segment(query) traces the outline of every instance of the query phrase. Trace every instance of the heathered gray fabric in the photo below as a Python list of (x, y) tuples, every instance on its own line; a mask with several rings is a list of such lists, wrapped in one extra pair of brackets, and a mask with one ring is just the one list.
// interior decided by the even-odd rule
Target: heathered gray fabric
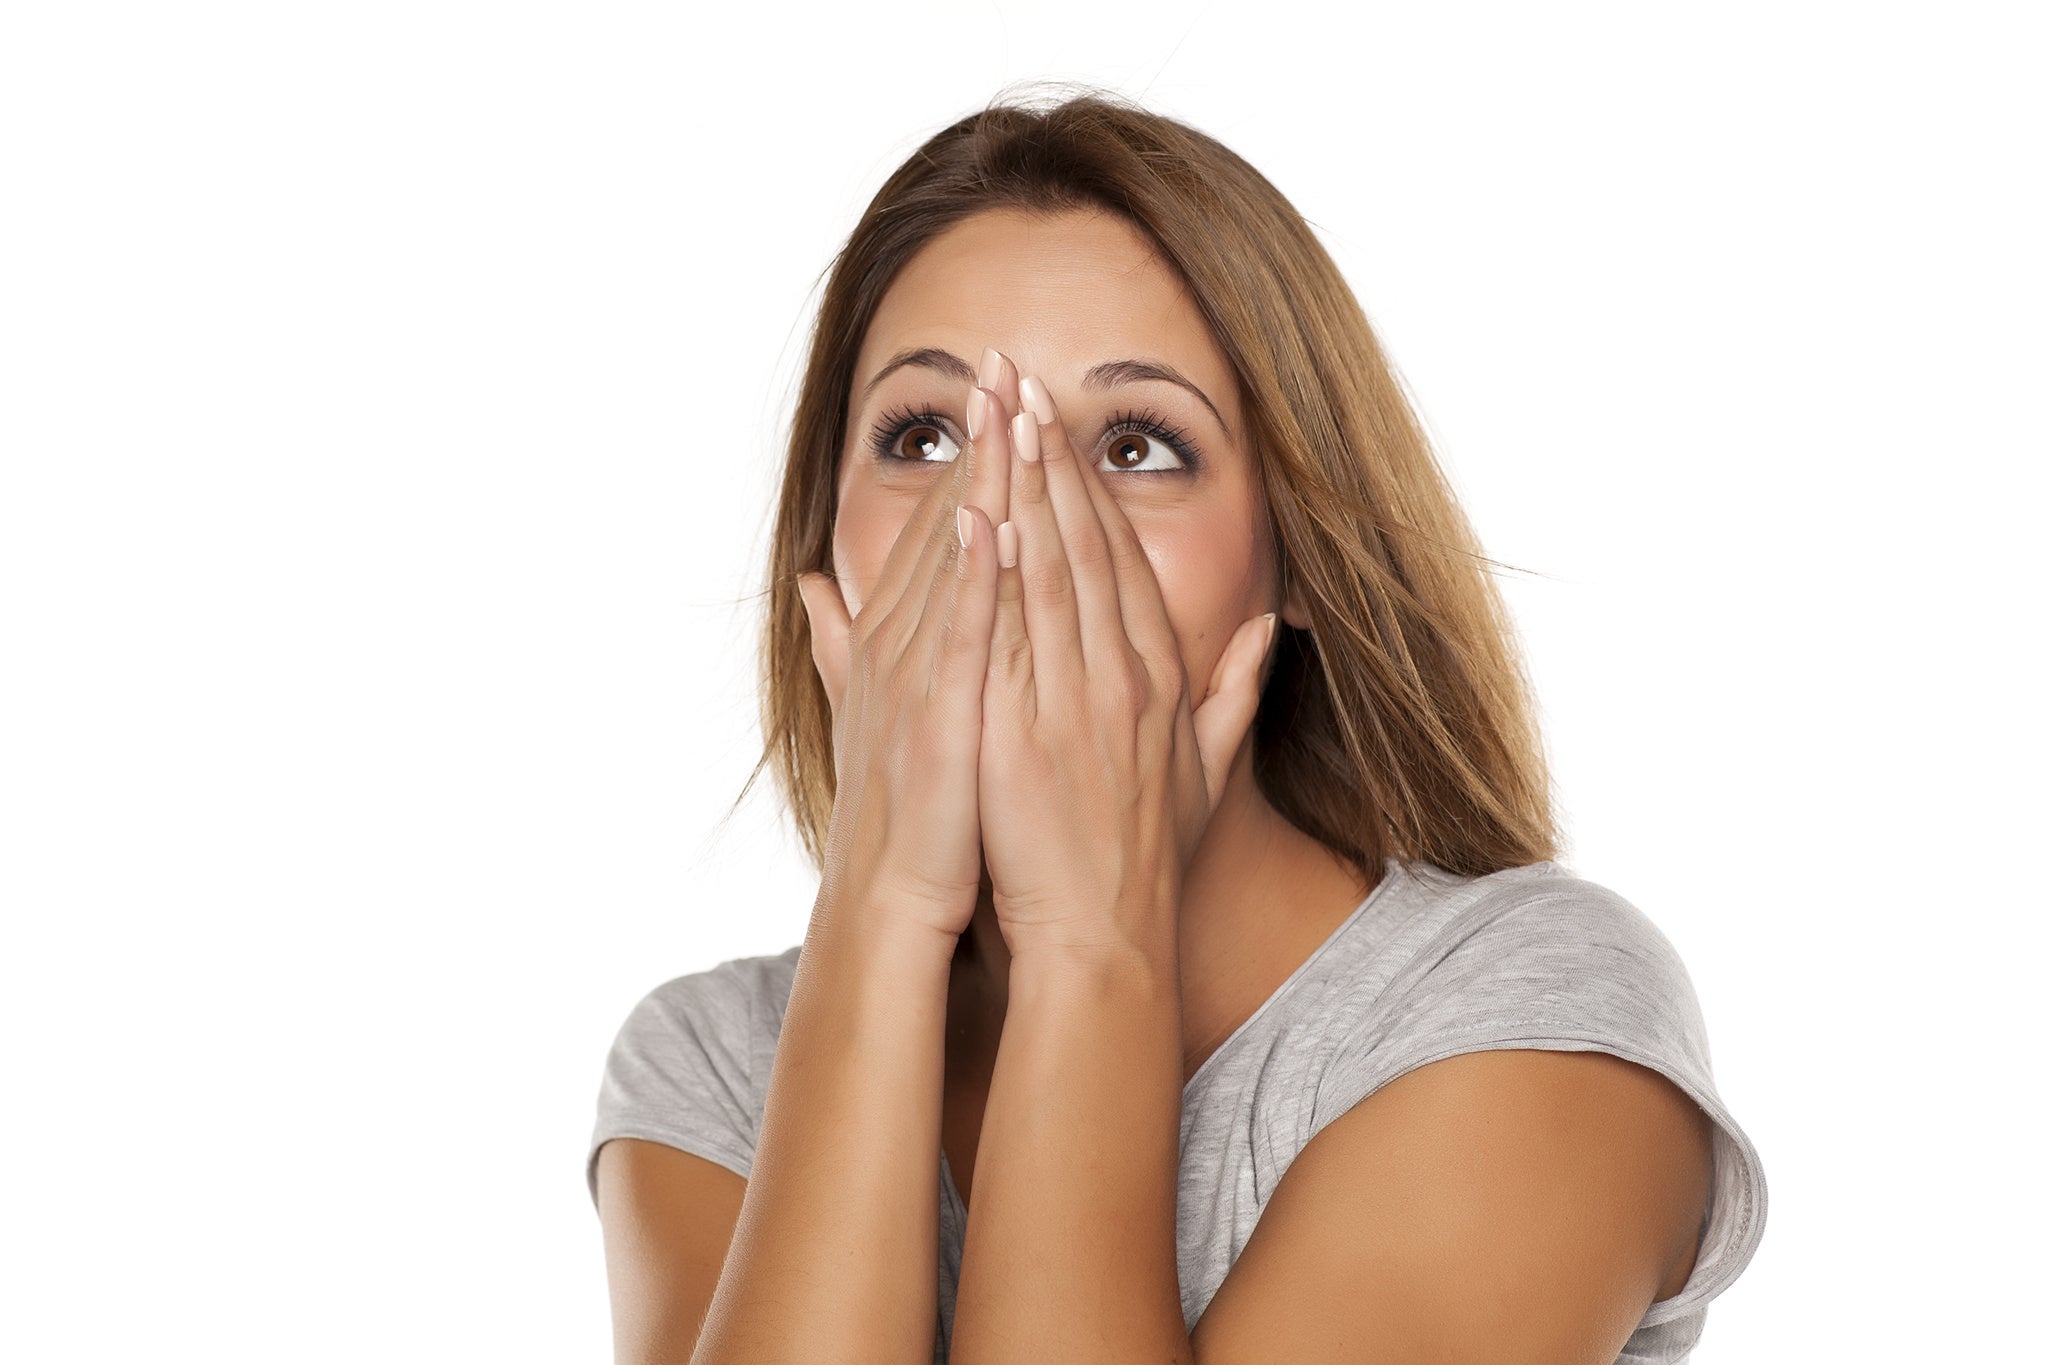
[[(1604, 1051), (1658, 1070), (1691, 1096), (1713, 1121), (1714, 1188), (1694, 1269), (1679, 1295), (1651, 1305), (1618, 1361), (1682, 1363), (1702, 1332), (1708, 1303), (1738, 1277), (1761, 1241), (1768, 1203), (1758, 1152), (1715, 1092), (1704, 1021), (1688, 973), (1669, 940), (1644, 913), (1612, 891), (1549, 861), (1477, 878), (1456, 878), (1426, 863), (1392, 863), (1367, 899), (1200, 1067), (1184, 1088), (1177, 1235), (1183, 1311), (1190, 1331), (1227, 1274), (1293, 1159), (1322, 1127), (1405, 1071), (1454, 1054), (1500, 1048)], [(777, 955), (733, 960), (655, 987), (630, 1013), (607, 1060), (585, 1173), (594, 1202), (596, 1150), (615, 1136), (653, 1139), (748, 1175), (799, 947)], [(940, 1320), (935, 1360), (946, 1362), (966, 1220), (944, 1157), (940, 1157)]]

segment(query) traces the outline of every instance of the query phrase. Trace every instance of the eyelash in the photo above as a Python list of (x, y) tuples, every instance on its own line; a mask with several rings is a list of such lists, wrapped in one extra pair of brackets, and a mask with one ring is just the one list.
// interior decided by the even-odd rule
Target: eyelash
[[(1125, 409), (1113, 414), (1103, 434), (1136, 432), (1166, 444), (1181, 462), (1182, 468), (1164, 469), (1125, 469), (1113, 471), (1118, 475), (1160, 476), (1191, 474), (1202, 466), (1202, 457), (1198, 446), (1182, 428), (1168, 423), (1156, 411)], [(929, 410), (916, 410), (903, 406), (885, 413), (870, 439), (870, 446), (876, 458), (910, 464), (936, 464), (945, 462), (913, 459), (891, 453), (903, 434), (917, 425), (946, 426), (942, 418)]]

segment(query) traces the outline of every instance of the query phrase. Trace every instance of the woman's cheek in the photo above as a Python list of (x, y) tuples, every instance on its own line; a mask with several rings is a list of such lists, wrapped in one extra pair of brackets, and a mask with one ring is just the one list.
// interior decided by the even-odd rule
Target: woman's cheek
[(1216, 663), (1242, 618), (1237, 613), (1247, 579), (1250, 546), (1233, 543), (1238, 539), (1223, 528), (1182, 523), (1170, 527), (1142, 525), (1132, 522), (1151, 564), (1180, 653), (1193, 703), (1199, 706)]
[(879, 580), (889, 554), (909, 518), (909, 507), (898, 505), (899, 500), (877, 495), (875, 490), (857, 487), (844, 488), (834, 522), (833, 559), (837, 579), (850, 617), (857, 617), (874, 585)]

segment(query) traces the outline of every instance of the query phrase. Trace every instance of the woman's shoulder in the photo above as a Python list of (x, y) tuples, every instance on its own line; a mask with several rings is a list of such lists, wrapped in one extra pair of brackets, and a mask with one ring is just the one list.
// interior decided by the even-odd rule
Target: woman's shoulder
[(702, 1087), (707, 1078), (716, 1078), (744, 1110), (754, 1107), (752, 1096), (765, 1070), (762, 1053), (772, 1054), (793, 979), (797, 948), (780, 953), (732, 958), (667, 979), (646, 992), (630, 1010), (616, 1036), (607, 1065), (608, 1092), (616, 1098), (666, 1091), (678, 1095)]
[(1688, 971), (1672, 941), (1650, 914), (1612, 887), (1556, 861), (1545, 861), (1469, 878), (1419, 876), (1420, 906), (1407, 941), (1409, 952), (1385, 995), (1388, 1012), (1421, 1027), (1459, 1022), (1498, 1029), (1549, 1024), (1569, 1029), (1609, 1028), (1630, 1036), (1651, 1030), (1686, 1044), (1704, 1043), (1698, 1005)]
[(1477, 876), (1455, 876), (1425, 863), (1392, 868), (1378, 911), (1354, 927), (1358, 941), (1325, 970), (1299, 1025), (1320, 1077), (1311, 1132), (1405, 1070), (1460, 1052), (1502, 1047), (1599, 1048), (1680, 1074), (1695, 1088), (1712, 1086), (1706, 1026), (1689, 971), (1671, 940), (1650, 915), (1615, 889), (1551, 860)]
[(585, 1173), (594, 1200), (597, 1150), (614, 1137), (632, 1137), (655, 1141), (700, 1155), (746, 1176), (750, 1171), (773, 1053), (794, 973), (796, 948), (781, 953), (734, 958), (675, 976), (647, 991), (628, 1013), (607, 1055)]
[(1475, 876), (1458, 876), (1424, 862), (1395, 868), (1390, 892), (1400, 904), (1398, 932), (1385, 946), (1405, 957), (1401, 985), (1451, 987), (1475, 974), (1482, 976), (1501, 971), (1521, 975), (1537, 964), (1562, 969), (1627, 967), (1682, 978), (1686, 972), (1672, 941), (1651, 915), (1612, 887), (1553, 859)]
[(1488, 929), (1496, 938), (1547, 942), (1555, 939), (1581, 945), (1625, 945), (1634, 952), (1651, 954), (1677, 965), (1677, 955), (1669, 939), (1651, 914), (1608, 884), (1583, 875), (1555, 860), (1505, 870), (1472, 880), (1469, 903), (1462, 906), (1456, 923), (1463, 927)]
[(1400, 894), (1399, 928), (1376, 959), (1377, 977), (1360, 976), (1318, 1040), (1325, 1064), (1308, 1085), (1305, 1136), (1310, 1136), (1390, 1081), (1423, 1065), (1459, 1054), (1495, 1049), (1607, 1052), (1663, 1075), (1696, 1103), (1712, 1123), (1715, 1170), (1712, 1202), (1693, 1273), (1682, 1293), (1654, 1305), (1629, 1349), (1646, 1348), (1656, 1331), (1679, 1343), (1698, 1333), (1700, 1310), (1738, 1275), (1760, 1242), (1768, 1204), (1760, 1155), (1715, 1086), (1706, 1025), (1690, 974), (1671, 939), (1651, 914), (1612, 887), (1553, 860), (1466, 878), (1423, 867), (1391, 890)]
[(735, 957), (669, 978), (647, 991), (628, 1016), (627, 1028), (698, 1031), (722, 1026), (752, 1034), (765, 1027), (771, 1037), (778, 1032), (789, 997), (801, 944), (778, 953)]
[(1318, 979), (1309, 994), (1313, 1011), (1387, 1005), (1421, 986), (1428, 990), (1454, 989), (1489, 971), (1517, 972), (1529, 966), (1532, 954), (1547, 960), (1622, 954), (1667, 972), (1684, 972), (1672, 944), (1653, 919), (1620, 893), (1556, 861), (1542, 861), (1475, 876), (1456, 874), (1428, 862), (1389, 860), (1368, 898), (1317, 955)]

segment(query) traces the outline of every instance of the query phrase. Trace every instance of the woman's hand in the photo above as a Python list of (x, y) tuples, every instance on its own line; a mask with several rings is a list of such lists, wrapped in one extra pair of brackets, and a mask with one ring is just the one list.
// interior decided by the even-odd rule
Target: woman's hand
[(979, 803), (982, 836), (1000, 926), (1011, 952), (1165, 950), (1175, 945), (1180, 884), (1256, 711), (1260, 671), (1274, 631), (1271, 613), (1240, 624), (1192, 711), (1185, 668), (1149, 558), (1098, 470), (1077, 455), (1041, 381), (1027, 377), (1020, 388), (1024, 408), (1010, 425), (1009, 523), (1001, 537), (1005, 561), (996, 590), (981, 734)]
[(832, 708), (836, 790), (823, 859), (820, 905), (858, 906), (857, 913), (957, 937), (973, 917), (983, 866), (977, 801), (980, 730), (997, 576), (995, 530), (984, 508), (1006, 506), (1010, 455), (1001, 424), (977, 420), (979, 405), (970, 412), (970, 428), (984, 427), (918, 501), (855, 619), (835, 581), (823, 573), (801, 574), (798, 585), (810, 624), (813, 658)]

